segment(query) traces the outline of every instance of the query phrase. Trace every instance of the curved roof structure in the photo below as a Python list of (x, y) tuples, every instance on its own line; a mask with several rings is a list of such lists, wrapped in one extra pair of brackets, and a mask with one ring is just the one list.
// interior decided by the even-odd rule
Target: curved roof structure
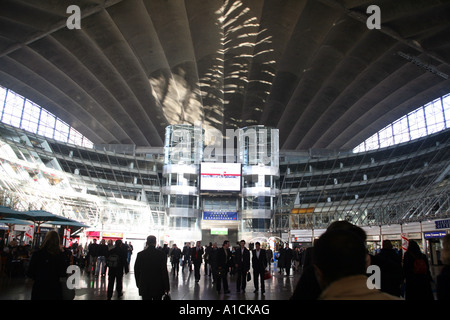
[[(279, 128), (280, 133), (280, 149), (302, 150), (310, 148), (351, 149), (391, 122), (424, 104), (450, 91), (450, 1), (446, 0), (235, 0), (86, 0), (68, 1), (38, 0), (3, 0), (0, 4), (0, 84), (34, 101), (65, 121), (95, 143), (131, 144), (156, 147), (163, 146), (165, 127), (170, 124), (189, 123), (222, 130), (258, 124)], [(368, 10), (371, 4), (380, 9), (380, 29), (369, 29), (377, 12)], [(69, 10), (72, 3), (80, 9), (80, 29), (72, 29), (78, 12)]]

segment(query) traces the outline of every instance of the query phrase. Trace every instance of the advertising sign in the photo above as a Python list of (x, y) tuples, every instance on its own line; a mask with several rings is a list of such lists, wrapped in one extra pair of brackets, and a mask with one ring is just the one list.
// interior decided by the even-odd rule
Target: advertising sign
[(237, 212), (231, 212), (213, 211), (204, 211), (203, 214), (203, 220), (214, 220), (231, 221), (229, 220), (236, 221), (237, 219)]
[(240, 163), (201, 163), (200, 168), (200, 191), (237, 192), (241, 191), (241, 177), (242, 169)]
[(436, 229), (445, 229), (450, 228), (450, 219), (446, 219), (448, 220), (441, 220), (435, 221), (435, 225)]

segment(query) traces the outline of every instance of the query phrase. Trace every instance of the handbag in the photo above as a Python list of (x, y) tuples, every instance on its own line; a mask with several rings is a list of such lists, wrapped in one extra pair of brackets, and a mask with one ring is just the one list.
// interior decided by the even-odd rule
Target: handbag
[(265, 270), (264, 275), (264, 280), (267, 280), (272, 278), (272, 276), (268, 270)]
[(247, 272), (247, 276), (246, 279), (247, 277), (247, 282), (250, 281), (251, 281), (251, 273), (249, 272)]

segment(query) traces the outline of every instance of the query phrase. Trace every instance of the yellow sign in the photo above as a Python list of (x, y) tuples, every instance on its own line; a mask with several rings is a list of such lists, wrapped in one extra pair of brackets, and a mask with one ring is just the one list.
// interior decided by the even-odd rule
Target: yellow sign
[(307, 208), (295, 208), (291, 210), (291, 214), (298, 214), (313, 213), (315, 208), (314, 207), (311, 207)]

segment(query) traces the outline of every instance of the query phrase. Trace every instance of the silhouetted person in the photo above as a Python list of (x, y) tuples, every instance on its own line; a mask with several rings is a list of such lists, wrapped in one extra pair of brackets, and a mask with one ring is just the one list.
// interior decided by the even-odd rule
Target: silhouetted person
[(213, 279), (212, 283), (215, 283), (217, 280), (217, 254), (219, 249), (217, 248), (217, 244), (215, 241), (212, 245), (212, 247), (209, 253), (209, 262), (211, 269), (211, 274)]
[(115, 243), (115, 247), (107, 252), (107, 260), (106, 258), (108, 269), (108, 281), (107, 298), (109, 301), (112, 297), (114, 288), (114, 284), (116, 284), (116, 291), (119, 298), (123, 295), (123, 273), (128, 274), (129, 268), (127, 258), (128, 253), (121, 240), (117, 240)]
[(380, 253), (372, 257), (372, 264), (380, 267), (381, 275), (381, 291), (400, 297), (401, 293), (401, 286), (403, 282), (403, 274), (401, 261), (401, 257), (393, 248), (392, 244), (390, 240), (384, 240), (382, 250), (381, 248)]
[(176, 244), (173, 244), (172, 251), (171, 249), (170, 255), (171, 259), (172, 271), (173, 275), (177, 275), (179, 274), (179, 270), (180, 262), (182, 254), (181, 250), (178, 248)]
[(284, 261), (283, 263), (286, 274), (288, 277), (290, 274), (291, 266), (293, 258), (293, 250), (289, 247), (289, 243), (287, 241), (285, 244), (284, 253), (283, 255)]
[(229, 268), (231, 265), (231, 258), (232, 254), (229, 248), (229, 241), (225, 240), (222, 247), (218, 249), (217, 254), (217, 268), (216, 285), (216, 289), (219, 294), (222, 284), (223, 284), (224, 293), (230, 293), (228, 286), (228, 281), (227, 276)]
[(32, 254), (27, 274), (27, 276), (34, 280), (31, 296), (31, 300), (60, 300), (63, 298), (61, 285), (60, 278), (67, 276), (66, 272), (69, 265), (66, 259), (66, 256), (61, 246), (59, 236), (56, 231), (49, 231), (46, 235), (40, 249)]
[(355, 226), (354, 230), (338, 229), (327, 230), (314, 244), (314, 253), (313, 257), (318, 281), (322, 289), (319, 299), (326, 300), (390, 300), (399, 298), (380, 291), (376, 289), (369, 289), (367, 283), (368, 279), (366, 273), (367, 267), (370, 263), (370, 259), (366, 251), (365, 242), (361, 234), (365, 234), (363, 230)]
[(314, 300), (318, 299), (322, 291), (316, 277), (315, 272), (313, 261), (313, 247), (308, 247), (305, 251), (304, 255), (302, 272), (299, 280), (298, 281), (293, 294), (289, 300)]
[(163, 295), (170, 290), (169, 279), (167, 267), (167, 255), (163, 252), (155, 248), (156, 244), (156, 237), (150, 235), (147, 239), (147, 248), (137, 254), (134, 268), (136, 283), (139, 290), (139, 295), (141, 295), (143, 300), (161, 300)]
[[(314, 251), (314, 247), (310, 247), (305, 250), (303, 265), (303, 271), (294, 291), (294, 292), (290, 299), (293, 300), (315, 300), (319, 298), (322, 291), (317, 278), (313, 261)], [(366, 239), (366, 233), (361, 228), (357, 227), (349, 222), (344, 220), (345, 221), (334, 221), (328, 226), (327, 231), (332, 230), (338, 229), (351, 230), (358, 234), (358, 235), (365, 243)]]
[(90, 243), (88, 247), (89, 267), (89, 272), (95, 273), (96, 269), (99, 248), (99, 244), (97, 244), (97, 239), (93, 239), (93, 243)]
[(405, 252), (403, 264), (403, 271), (405, 278), (405, 300), (434, 300), (431, 284), (432, 279), (427, 258), (420, 250), (420, 248), (416, 241), (410, 239), (407, 251)]

